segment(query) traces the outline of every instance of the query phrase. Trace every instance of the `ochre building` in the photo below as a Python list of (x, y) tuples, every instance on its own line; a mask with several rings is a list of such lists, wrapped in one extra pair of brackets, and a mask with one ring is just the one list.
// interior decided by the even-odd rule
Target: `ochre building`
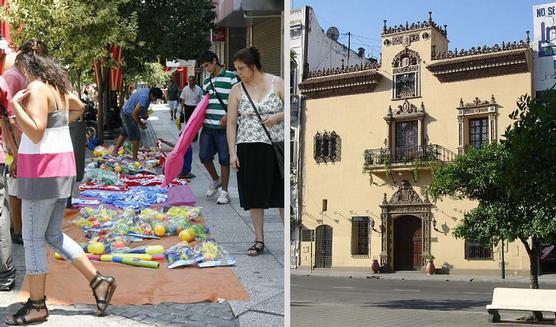
[[(427, 259), (432, 255), (437, 269), (451, 273), (471, 273), (499, 274), (501, 265), (501, 244), (487, 245), (471, 240), (456, 239), (451, 233), (465, 213), (477, 204), (470, 201), (445, 198), (433, 204), (425, 193), (431, 181), (433, 166), (449, 162), (468, 148), (500, 140), (512, 121), (508, 116), (516, 107), (516, 102), (521, 95), (533, 93), (533, 52), (530, 47), (528, 33), (526, 40), (468, 49), (448, 49), (447, 27), (437, 25), (430, 17), (426, 21), (387, 28), (385, 20), (382, 36), (382, 54), (380, 65), (342, 67), (332, 70), (312, 72), (299, 86), (305, 101), (303, 160), (301, 188), (302, 222), (300, 254), (300, 267), (331, 268), (370, 268), (375, 259), (388, 271), (423, 270)], [(504, 243), (505, 268), (508, 274), (527, 274), (529, 266), (528, 256), (520, 243)]]

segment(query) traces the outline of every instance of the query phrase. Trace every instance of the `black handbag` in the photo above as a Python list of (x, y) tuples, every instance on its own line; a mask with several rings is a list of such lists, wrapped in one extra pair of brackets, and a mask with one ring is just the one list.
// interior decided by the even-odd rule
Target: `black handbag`
[(273, 147), (276, 161), (280, 174), (281, 178), (284, 179), (284, 141), (274, 142), (272, 139), (269, 132), (264, 124), (260, 115), (246, 88), (242, 81), (241, 85), (259, 120), (263, 128)]

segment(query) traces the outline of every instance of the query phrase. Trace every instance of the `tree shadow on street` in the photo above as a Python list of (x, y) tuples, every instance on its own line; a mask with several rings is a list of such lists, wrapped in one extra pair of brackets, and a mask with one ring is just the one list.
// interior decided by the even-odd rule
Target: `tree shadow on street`
[(453, 300), (449, 299), (443, 300), (413, 299), (409, 300), (399, 300), (377, 303), (364, 303), (361, 307), (371, 307), (391, 309), (405, 309), (428, 310), (451, 311), (457, 311), (465, 309), (474, 308), (478, 307), (483, 308), (488, 304), (490, 304), (490, 301), (464, 300)]

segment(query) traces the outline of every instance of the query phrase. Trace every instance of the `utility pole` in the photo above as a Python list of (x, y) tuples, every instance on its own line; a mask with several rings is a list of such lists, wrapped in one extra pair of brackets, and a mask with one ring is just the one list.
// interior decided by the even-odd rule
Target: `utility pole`
[(501, 278), (504, 279), (505, 279), (505, 266), (504, 249), (504, 239), (502, 239), (501, 242)]
[(351, 32), (346, 33), (348, 34), (348, 52), (347, 61), (347, 65), (349, 68), (349, 64), (350, 52), (351, 52), (350, 48)]

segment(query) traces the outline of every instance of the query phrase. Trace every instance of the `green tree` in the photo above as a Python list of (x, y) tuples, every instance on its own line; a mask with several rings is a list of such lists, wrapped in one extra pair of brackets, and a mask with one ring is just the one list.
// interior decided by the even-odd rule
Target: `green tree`
[[(530, 282), (531, 288), (539, 288), (538, 279), (538, 263), (541, 245), (540, 241), (553, 239), (556, 234), (556, 220), (552, 219), (547, 211), (542, 209), (532, 202), (523, 201), (514, 190), (513, 180), (508, 178), (510, 169), (514, 164), (512, 154), (505, 144), (493, 144), (476, 149), (470, 149), (452, 163), (441, 167), (434, 171), (433, 180), (429, 188), (430, 195), (435, 200), (445, 196), (470, 199), (478, 202), (477, 207), (465, 213), (463, 218), (453, 231), (454, 237), (481, 241), (487, 244), (491, 244), (504, 240), (514, 241), (519, 240), (524, 246), (530, 259)], [(522, 176), (520, 184), (527, 183), (527, 176)]]
[(126, 17), (136, 13), (138, 18), (137, 42), (135, 46), (126, 53), (126, 71), (135, 77), (147, 68), (146, 64), (157, 61), (163, 64), (168, 60), (179, 59), (191, 59), (196, 58), (210, 47), (210, 32), (214, 27), (213, 21), (215, 17), (214, 6), (212, 0), (130, 0), (129, 5), (122, 8), (122, 15)]
[(77, 83), (79, 88), (82, 73), (90, 69), (94, 61), (100, 58), (107, 58), (109, 45), (129, 46), (136, 38), (137, 23), (136, 14), (131, 13), (125, 17), (119, 16), (120, 9), (129, 4), (129, 0), (116, 0), (112, 1), (96, 0), (45, 0), (41, 1), (25, 0), (16, 1), (9, 1), (7, 6), (2, 10), (2, 17), (11, 27), (11, 37), (14, 43), (18, 45), (31, 38), (36, 38), (46, 42), (51, 54), (62, 62), (64, 66), (68, 68), (72, 82)]
[(164, 71), (164, 66), (157, 62), (147, 63), (144, 70), (142, 72), (132, 76), (129, 76), (129, 82), (135, 83), (139, 82), (143, 82), (149, 85), (149, 86), (164, 85), (169, 81), (170, 77), (170, 73)]

